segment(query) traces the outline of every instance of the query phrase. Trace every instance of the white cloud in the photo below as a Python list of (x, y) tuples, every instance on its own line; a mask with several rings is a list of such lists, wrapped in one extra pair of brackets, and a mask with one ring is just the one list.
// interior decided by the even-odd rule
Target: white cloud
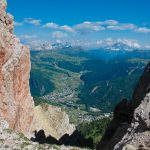
[(105, 20), (107, 21), (99, 22), (94, 22), (86, 21), (82, 23), (71, 26), (67, 25), (62, 25), (62, 26), (52, 22), (48, 23), (42, 26), (45, 28), (49, 28), (57, 30), (59, 30), (72, 33), (78, 33), (76, 32), (83, 34), (85, 34), (93, 32), (98, 32), (104, 30), (114, 30), (118, 31), (123, 30), (121, 31), (128, 30), (129, 30), (133, 32), (145, 33), (149, 33), (150, 31), (150, 29), (145, 27), (139, 27), (136, 25), (132, 23), (121, 23), (115, 20)]
[(61, 26), (55, 23), (51, 22), (52, 23), (45, 23), (47, 24), (43, 25), (43, 28), (47, 28), (60, 30), (74, 33), (75, 31), (71, 26), (65, 25)]
[(52, 37), (56, 39), (60, 39), (68, 36), (67, 34), (60, 31), (56, 31), (52, 33)]
[[(49, 28), (55, 30), (53, 31), (58, 30), (70, 33), (77, 33), (85, 34), (93, 32), (98, 32), (104, 30), (114, 30), (118, 31), (123, 30), (121, 31), (128, 30), (129, 30), (133, 32), (144, 33), (150, 33), (150, 28), (145, 27), (141, 27), (136, 25), (132, 23), (122, 23), (116, 20), (106, 20), (104, 21), (100, 21), (94, 22), (86, 21), (82, 23), (71, 26), (67, 25), (58, 25), (58, 24), (53, 22), (49, 22), (42, 26), (44, 28)], [(25, 23), (30, 24), (32, 24), (36, 26), (40, 26), (42, 21), (39, 19), (30, 18), (26, 18), (21, 22), (15, 22), (14, 25), (17, 26), (21, 26), (25, 24)]]
[(60, 29), (62, 29), (62, 30), (74, 33), (75, 31), (73, 28), (67, 25), (63, 25), (65, 26), (61, 26)]
[(141, 28), (137, 28), (135, 31), (135, 32), (144, 33), (150, 33), (150, 29), (145, 27), (139, 27)]
[(132, 30), (136, 28), (136, 25), (132, 24), (133, 23), (128, 23), (126, 24), (121, 24), (115, 25), (107, 26), (108, 29), (115, 30)]
[(46, 28), (57, 29), (59, 29), (59, 25), (55, 24), (57, 23), (49, 22), (51, 23), (47, 23), (42, 27)]
[(100, 24), (105, 25), (117, 25), (119, 22), (115, 20), (107, 20), (103, 22), (100, 22)]
[(80, 24), (75, 25), (73, 28), (78, 31), (82, 33), (87, 33), (96, 31), (94, 32), (97, 32), (103, 30), (105, 30), (105, 28), (101, 26), (100, 26), (99, 22), (91, 22), (88, 21), (84, 22)]
[[(65, 25), (61, 26), (55, 23), (48, 23), (42, 26), (45, 28), (48, 28), (60, 30), (73, 33), (77, 32), (77, 31), (81, 33), (97, 32), (103, 30), (105, 30), (105, 27), (101, 26), (101, 22), (92, 22), (86, 21), (80, 24), (77, 24), (73, 26), (71, 26)], [(111, 23), (113, 22), (111, 21), (110, 21)]]
[(41, 20), (39, 20), (31, 18), (25, 18), (24, 21), (25, 23), (32, 24), (36, 26), (42, 25), (41, 24)]
[(14, 22), (14, 26), (22, 26), (24, 24), (21, 22)]

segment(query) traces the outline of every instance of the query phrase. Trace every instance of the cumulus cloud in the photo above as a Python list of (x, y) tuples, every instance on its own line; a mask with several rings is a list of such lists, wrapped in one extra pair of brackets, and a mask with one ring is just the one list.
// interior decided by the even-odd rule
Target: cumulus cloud
[(135, 32), (144, 33), (150, 33), (150, 29), (145, 27), (141, 27), (136, 29), (135, 28)]
[(37, 26), (41, 25), (41, 20), (39, 18), (39, 20), (31, 18), (26, 18), (25, 17), (24, 22), (30, 24)]
[(67, 25), (63, 25), (65, 26), (61, 26), (60, 29), (62, 29), (62, 30), (74, 33), (75, 31), (73, 28)]
[(86, 21), (80, 24), (77, 24), (73, 26), (71, 26), (65, 25), (61, 26), (55, 23), (48, 23), (43, 26), (45, 28), (57, 29), (58, 31), (58, 29), (64, 31), (73, 33), (78, 32), (82, 33), (97, 32), (102, 30), (106, 30), (104, 29), (106, 28), (101, 26), (102, 23), (100, 22), (92, 22)]
[(128, 23), (126, 24), (121, 24), (115, 25), (107, 26), (108, 29), (115, 30), (132, 30), (136, 28), (136, 25), (132, 24), (133, 23)]
[(83, 33), (95, 32), (93, 31), (97, 32), (103, 30), (105, 30), (105, 28), (101, 26), (99, 22), (91, 22), (87, 21), (85, 22), (84, 22), (80, 24), (75, 25), (73, 28), (78, 31), (82, 33)]
[(71, 26), (65, 25), (61, 26), (55, 23), (51, 22), (49, 23), (45, 23), (47, 24), (43, 25), (43, 28), (47, 28), (54, 29), (61, 30), (74, 33), (75, 31)]
[[(136, 25), (132, 23), (122, 23), (116, 20), (107, 20), (103, 21), (99, 21), (95, 22), (86, 21), (82, 23), (73, 25), (72, 26), (66, 25), (60, 25), (56, 23), (52, 22), (49, 22), (41, 26), (44, 28), (48, 28), (50, 29), (64, 31), (64, 32), (77, 33), (85, 34), (93, 32), (98, 32), (104, 30), (113, 30), (120, 31), (129, 30), (133, 32), (144, 33), (150, 33), (150, 28), (145, 27), (141, 27)], [(15, 22), (14, 25), (17, 26), (21, 26), (25, 24), (25, 23), (30, 24), (32, 24), (36, 26), (40, 26), (42, 21), (39, 19), (30, 18), (26, 18), (21, 22)]]
[(60, 39), (68, 36), (67, 34), (60, 31), (56, 31), (52, 33), (52, 37), (56, 39)]
[(99, 22), (100, 24), (105, 25), (117, 25), (119, 22), (115, 20), (107, 20), (103, 22)]
[(46, 23), (46, 24), (42, 26), (45, 28), (58, 29), (59, 27), (60, 26), (55, 23), (51, 22), (50, 23)]
[(85, 34), (93, 32), (97, 32), (105, 30), (113, 30), (120, 31), (129, 30), (133, 32), (144, 33), (149, 33), (150, 31), (150, 29), (146, 27), (140, 27), (132, 23), (122, 23), (118, 21), (114, 20), (106, 20), (102, 22), (99, 21), (95, 22), (86, 21), (82, 23), (71, 26), (67, 25), (59, 25), (55, 23), (52, 22), (48, 23), (47, 23), (41, 27), (46, 28), (48, 28), (56, 30), (59, 30), (72, 33), (78, 33)]

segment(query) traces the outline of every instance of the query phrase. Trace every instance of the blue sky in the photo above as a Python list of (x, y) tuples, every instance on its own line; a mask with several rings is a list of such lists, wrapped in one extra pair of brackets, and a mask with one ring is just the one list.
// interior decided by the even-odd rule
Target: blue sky
[(132, 42), (137, 42), (143, 45), (150, 45), (150, 0), (41, 0), (8, 0), (8, 11), (15, 16), (15, 31), (18, 36), (24, 41), (37, 41), (37, 43), (40, 41), (47, 41), (52, 43), (57, 41), (62, 42), (74, 42), (82, 43), (97, 42), (115, 40), (122, 40)]

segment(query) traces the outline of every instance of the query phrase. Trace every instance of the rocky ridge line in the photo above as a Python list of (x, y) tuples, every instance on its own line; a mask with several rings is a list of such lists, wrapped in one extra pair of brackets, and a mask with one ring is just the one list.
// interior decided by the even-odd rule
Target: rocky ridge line
[(125, 99), (120, 102), (116, 107), (114, 111), (114, 117), (107, 129), (101, 141), (97, 147), (97, 150), (145, 150), (149, 150), (150, 148), (150, 62), (149, 62), (144, 71), (136, 87), (131, 101), (129, 101)]

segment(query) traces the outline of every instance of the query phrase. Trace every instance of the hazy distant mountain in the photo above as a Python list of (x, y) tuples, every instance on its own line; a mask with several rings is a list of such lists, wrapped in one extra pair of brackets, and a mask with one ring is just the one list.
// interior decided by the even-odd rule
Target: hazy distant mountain
[(90, 47), (82, 44), (78, 44), (66, 42), (65, 43), (57, 42), (52, 44), (48, 42), (38, 43), (29, 43), (29, 45), (31, 49), (32, 50), (36, 51), (43, 50), (55, 50), (68, 48), (72, 48), (74, 49), (79, 48), (83, 50), (100, 49), (111, 50), (118, 51), (123, 50), (127, 51), (140, 50), (150, 50), (150, 47), (146, 46), (143, 46), (136, 42), (126, 41), (117, 41), (109, 42), (103, 41), (103, 42), (99, 44), (95, 43), (95, 45), (91, 46)]
[(116, 51), (120, 50), (124, 50), (131, 51), (137, 49), (137, 47), (131, 46), (128, 45), (120, 42), (118, 42), (110, 46), (106, 46), (105, 48), (111, 50), (116, 50)]

